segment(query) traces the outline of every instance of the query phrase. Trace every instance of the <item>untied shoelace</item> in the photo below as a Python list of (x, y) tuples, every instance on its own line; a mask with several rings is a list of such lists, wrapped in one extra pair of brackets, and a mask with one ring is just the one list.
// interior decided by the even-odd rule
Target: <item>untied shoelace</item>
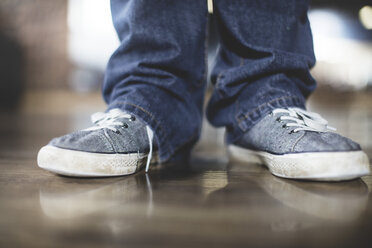
[[(123, 112), (119, 109), (112, 109), (108, 112), (98, 112), (91, 115), (91, 121), (95, 125), (83, 131), (91, 131), (105, 128), (113, 131), (114, 132), (118, 133), (119, 131), (118, 127), (128, 127), (127, 123), (126, 123), (121, 120), (125, 118), (131, 121), (133, 116), (127, 113)], [(149, 144), (149, 153), (147, 157), (146, 168), (146, 172), (148, 172), (150, 165), (151, 160), (153, 151), (153, 138), (154, 134), (152, 130), (149, 126), (146, 126), (146, 131), (148, 136)]]

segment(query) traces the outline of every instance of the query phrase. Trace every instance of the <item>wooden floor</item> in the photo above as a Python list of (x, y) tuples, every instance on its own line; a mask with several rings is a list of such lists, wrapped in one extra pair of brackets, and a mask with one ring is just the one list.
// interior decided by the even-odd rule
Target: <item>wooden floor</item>
[[(222, 144), (223, 130), (216, 130), (205, 124), (202, 139), (196, 148), (194, 156), (189, 166), (160, 167), (152, 169), (149, 174), (141, 173), (132, 176), (102, 179), (80, 179), (58, 176), (39, 169), (36, 163), (37, 150), (53, 137), (89, 125), (89, 114), (105, 108), (98, 94), (80, 95), (63, 92), (35, 92), (27, 94), (20, 113), (0, 113), (0, 247), (296, 247), (372, 247), (372, 177), (368, 176), (361, 179), (339, 183), (321, 183), (286, 180), (272, 176), (266, 169), (258, 165), (229, 163)], [(320, 92), (310, 99), (309, 107), (327, 117), (331, 125), (337, 127), (340, 132), (360, 142), (371, 159), (372, 155), (372, 92), (340, 94)]]

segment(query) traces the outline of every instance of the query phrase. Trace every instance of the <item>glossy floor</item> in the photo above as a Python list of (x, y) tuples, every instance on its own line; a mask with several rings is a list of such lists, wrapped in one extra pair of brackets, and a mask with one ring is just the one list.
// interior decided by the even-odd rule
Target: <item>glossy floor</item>
[[(69, 93), (50, 93), (37, 92), (28, 95), (20, 113), (1, 113), (0, 136), (0, 247), (364, 247), (372, 247), (372, 177), (368, 176), (361, 179), (338, 183), (321, 183), (287, 180), (274, 177), (262, 165), (229, 163), (222, 142), (223, 130), (216, 130), (205, 124), (202, 139), (196, 148), (192, 162), (188, 165), (158, 166), (146, 174), (142, 172), (133, 176), (102, 179), (80, 179), (58, 176), (39, 169), (36, 164), (37, 150), (52, 137), (89, 125), (89, 114), (105, 108), (98, 95), (77, 95)], [(310, 101), (309, 106), (323, 115), (344, 134), (360, 142), (371, 158), (372, 154), (372, 93), (330, 94), (325, 92), (316, 94)]]

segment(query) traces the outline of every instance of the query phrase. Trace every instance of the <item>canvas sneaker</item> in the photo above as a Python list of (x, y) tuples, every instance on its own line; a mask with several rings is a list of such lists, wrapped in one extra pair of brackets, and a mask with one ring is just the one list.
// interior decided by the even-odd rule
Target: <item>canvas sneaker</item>
[(296, 179), (302, 179), (326, 181), (334, 181), (347, 180), (367, 175), (370, 173), (369, 162), (367, 155), (363, 152), (358, 144), (349, 139), (334, 132), (334, 128), (328, 126), (328, 122), (317, 113), (311, 112), (298, 108), (279, 108), (274, 110), (255, 125), (236, 142), (228, 146), (228, 151), (230, 155), (231, 159), (252, 163), (258, 163), (266, 165), (273, 174), (280, 177)]
[(153, 132), (148, 126), (134, 116), (124, 112), (119, 109), (113, 109), (108, 112), (100, 112), (92, 115), (93, 126), (89, 128), (68, 134), (61, 137), (55, 138), (47, 145), (41, 148), (37, 158), (38, 166), (46, 170), (59, 174), (71, 176), (86, 177), (101, 177), (126, 175), (134, 173), (145, 167), (147, 172), (151, 162), (155, 162), (152, 155), (152, 150)]

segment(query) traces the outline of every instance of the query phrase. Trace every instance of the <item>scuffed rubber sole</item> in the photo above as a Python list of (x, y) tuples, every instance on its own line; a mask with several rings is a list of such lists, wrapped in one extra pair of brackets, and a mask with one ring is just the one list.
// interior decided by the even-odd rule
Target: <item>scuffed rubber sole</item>
[(39, 167), (54, 173), (68, 176), (81, 177), (104, 177), (128, 175), (132, 174), (140, 170), (145, 166), (147, 158), (147, 154), (141, 153), (117, 154), (105, 154), (68, 150), (48, 145), (41, 148), (38, 154), (37, 161)]
[(232, 160), (250, 163), (262, 164), (268, 167), (271, 173), (279, 177), (295, 179), (322, 181), (336, 181), (349, 180), (369, 175), (370, 171), (369, 161), (367, 155), (362, 151), (338, 152), (320, 152), (298, 153), (279, 155), (272, 154), (267, 152), (257, 151), (251, 150), (233, 145), (229, 145), (228, 150), (231, 161)]

